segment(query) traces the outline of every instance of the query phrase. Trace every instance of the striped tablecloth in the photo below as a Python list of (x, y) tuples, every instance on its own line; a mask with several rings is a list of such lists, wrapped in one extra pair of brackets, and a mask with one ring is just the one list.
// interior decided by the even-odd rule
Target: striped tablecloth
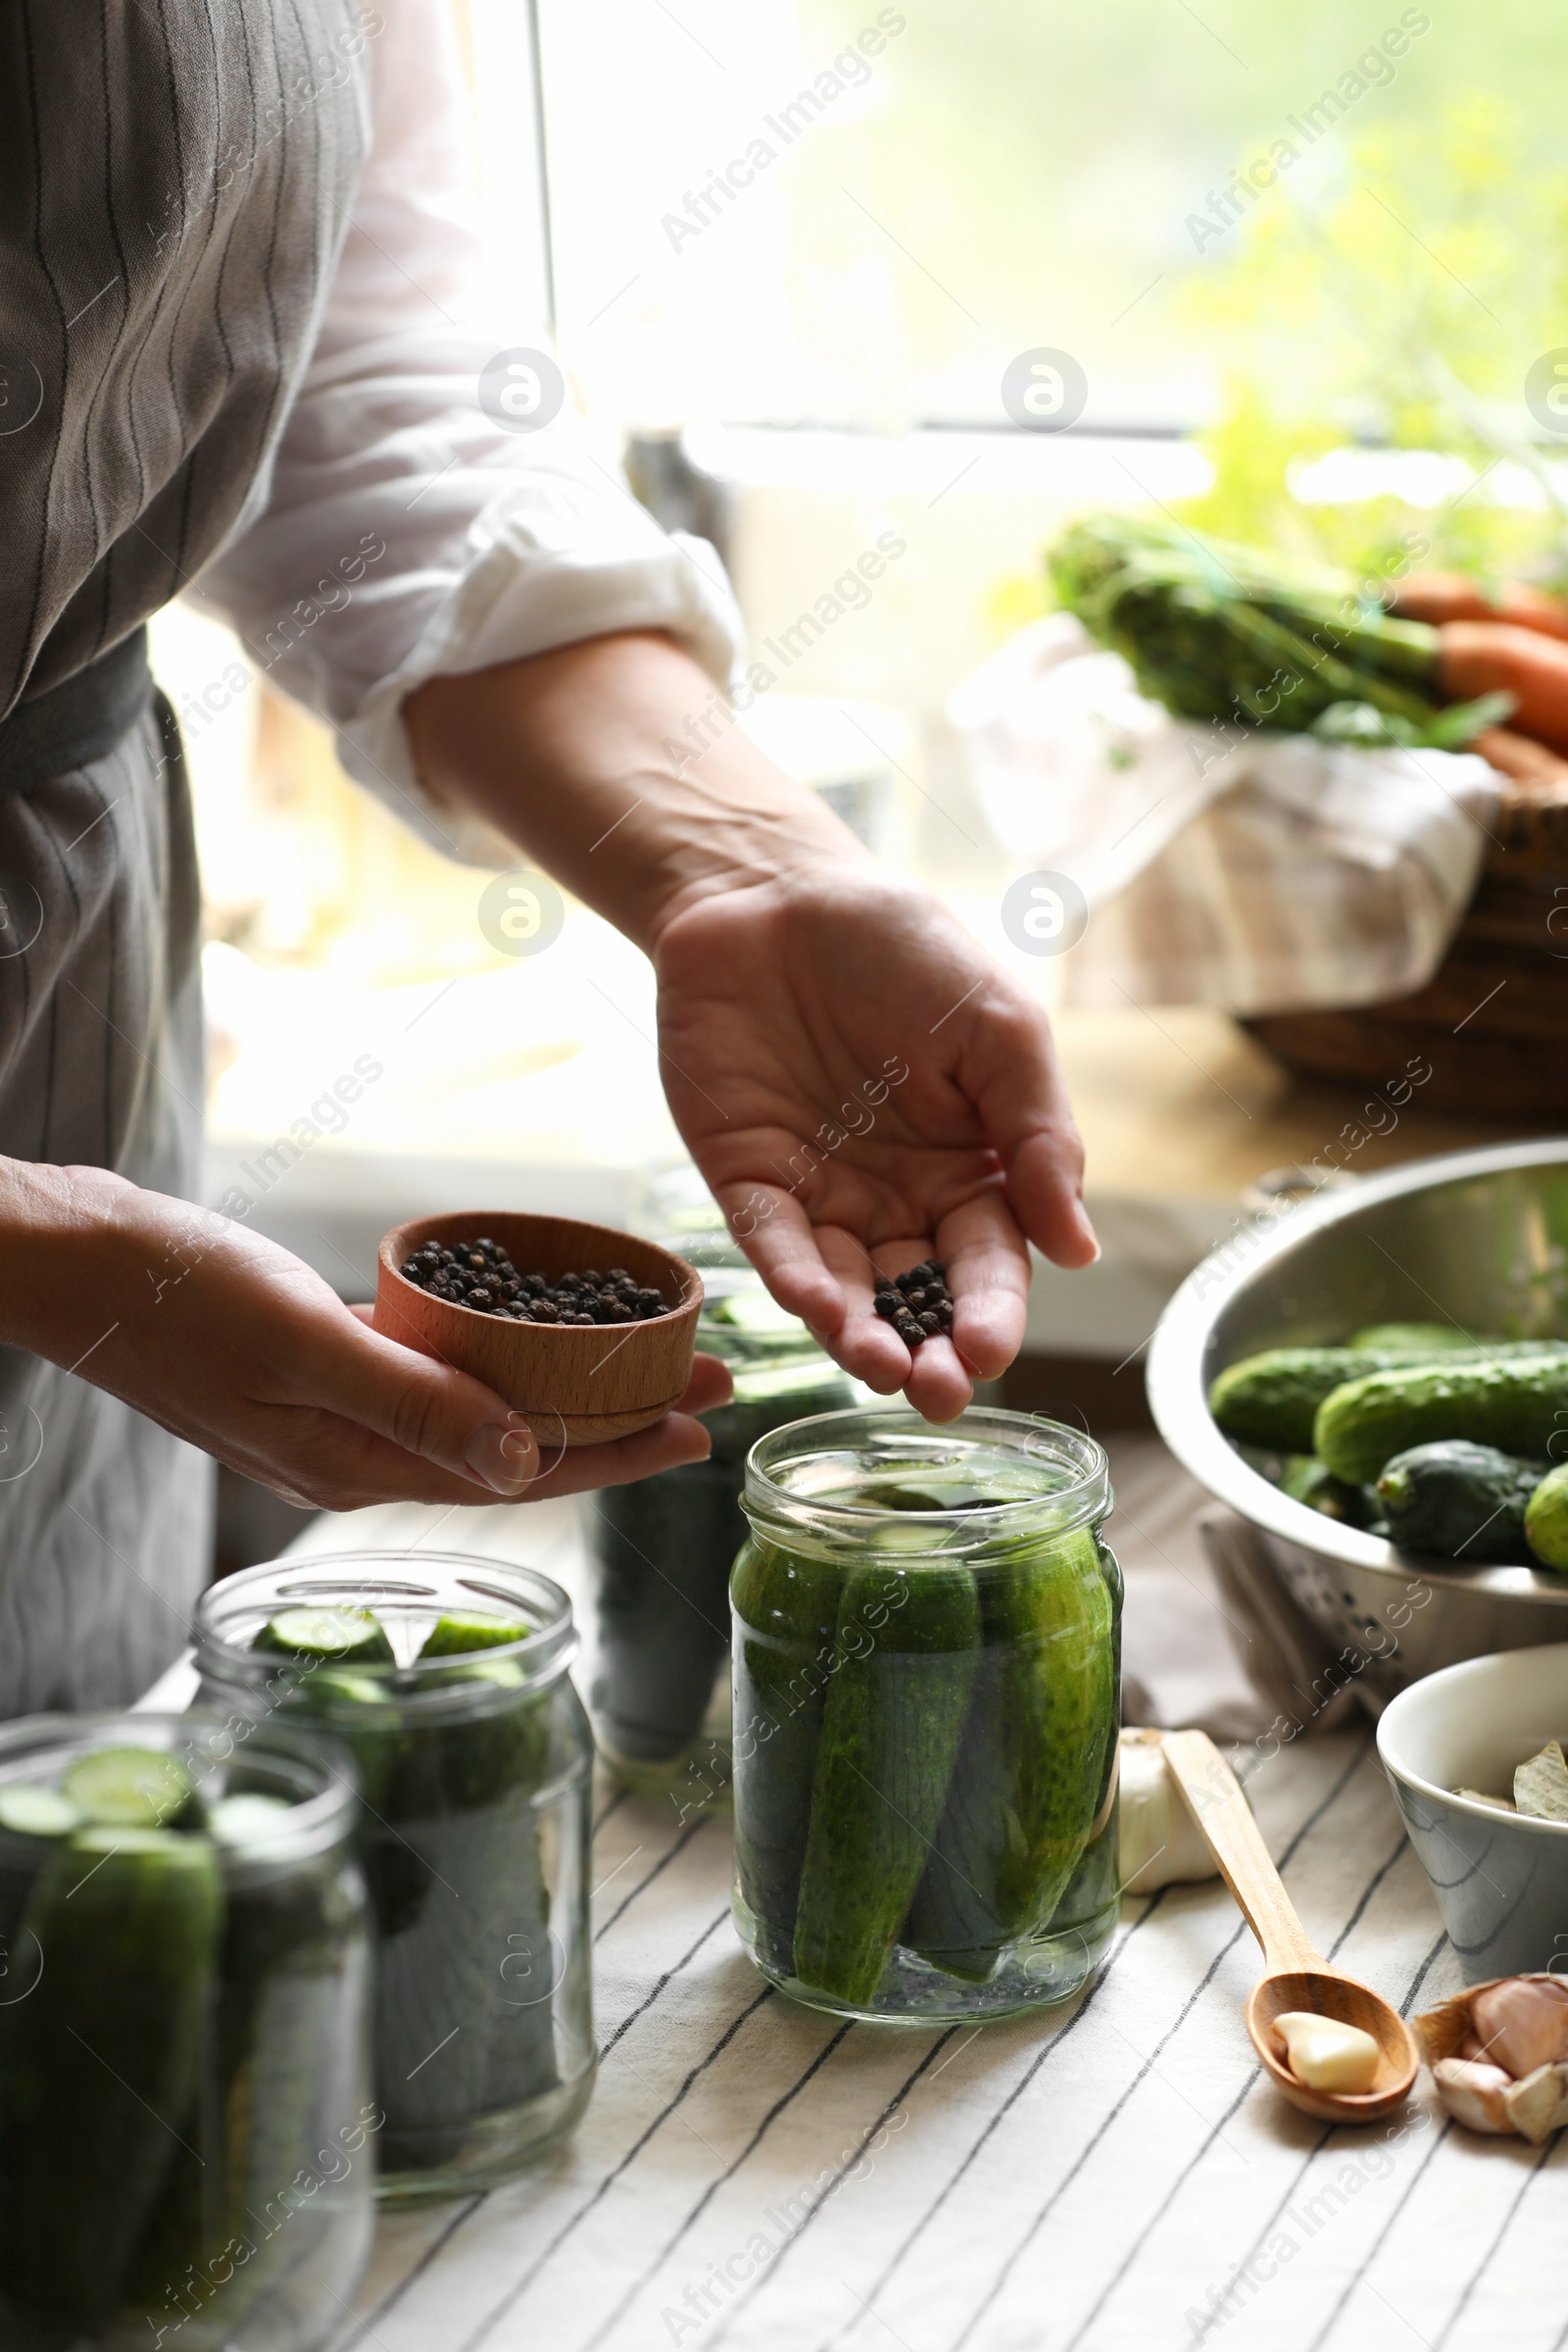
[[(572, 2143), (516, 2184), (483, 2198), (385, 2220), (347, 2344), (395, 2352), (647, 2352), (658, 2346), (927, 2352), (1069, 2352), (1224, 2341), (1282, 2352), (1424, 2346), (1544, 2352), (1568, 2342), (1567, 2137), (1541, 2149), (1462, 2133), (1422, 2098), (1403, 2118), (1360, 2131), (1325, 2130), (1286, 2108), (1259, 2075), (1241, 2017), (1257, 1963), (1252, 1940), (1218, 1884), (1129, 1902), (1102, 1978), (1077, 2003), (1046, 2018), (942, 2031), (847, 2026), (794, 2005), (767, 1987), (740, 1949), (728, 1914), (728, 1822), (606, 1791), (597, 1837), (596, 1959), (602, 2067), (594, 2103)], [(1325, 1951), (1410, 2009), (1454, 1989), (1459, 1978), (1366, 1735), (1355, 1733), (1242, 1759), (1257, 1815), (1308, 1929)]]
[[(593, 2103), (572, 2141), (503, 2191), (386, 2218), (339, 2352), (1146, 2352), (1223, 2340), (1225, 2352), (1568, 2352), (1567, 2133), (1544, 2149), (1462, 2132), (1434, 2108), (1427, 2084), (1404, 2118), (1355, 2132), (1322, 2129), (1284, 2105), (1259, 2075), (1242, 2019), (1258, 1953), (1219, 1882), (1128, 1902), (1101, 1979), (1063, 2011), (972, 2031), (847, 2027), (771, 1992), (742, 1952), (729, 1918), (729, 1819), (614, 1792), (599, 1790), (594, 1911), (596, 2005), (602, 2063)], [(1231, 1749), (1296, 1904), (1318, 1946), (1410, 2012), (1456, 1990), (1461, 1978), (1363, 1727), (1279, 1744), (1267, 1736)], [(1172, 1463), (1135, 1451), (1113, 1461), (1121, 1506), (1113, 1535), (1128, 1570), (1129, 1654), (1156, 1696), (1243, 1707), (1238, 1646), (1201, 1694), (1192, 1659), (1246, 1635), (1218, 1611)], [(393, 1508), (316, 1523), (301, 1549), (387, 1544), (524, 1556), (582, 1595), (582, 1554), (569, 1505), (443, 1514)]]

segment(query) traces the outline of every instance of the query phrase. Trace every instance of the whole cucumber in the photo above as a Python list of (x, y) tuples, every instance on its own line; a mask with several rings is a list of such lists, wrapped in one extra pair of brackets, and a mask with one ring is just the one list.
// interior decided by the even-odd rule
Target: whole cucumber
[(349, 2107), (357, 2054), (337, 2031), (344, 2002), (339, 1973), (345, 1938), (354, 1931), (358, 1909), (335, 1871), (307, 1875), (293, 1862), (269, 1865), (252, 1858), (229, 1886), (202, 2094), (126, 2278), (126, 2299), (154, 2331), (187, 2327), (198, 2345), (209, 2342), (208, 2327), (235, 2329), (245, 2310), (300, 2259), (300, 2230), (287, 2228), (289, 2186), (322, 2161), (322, 2132)]
[(1378, 1514), (1375, 1497), (1362, 1488), (1350, 1486), (1335, 1477), (1322, 1463), (1309, 1456), (1290, 1456), (1277, 1483), (1284, 1494), (1330, 1518), (1357, 1528), (1366, 1528)]
[(103, 1828), (83, 1831), (50, 1852), (38, 1872), (23, 1924), (43, 1954), (43, 1972), (28, 1999), (0, 2010), (0, 2296), (18, 2318), (76, 2335), (96, 2335), (120, 2311), (136, 2248), (184, 2143), (198, 2135), (198, 2084), (208, 2041), (223, 1904), (220, 1860), (207, 1839), (171, 1831)]
[(1469, 1332), (1454, 1324), (1394, 1321), (1365, 1327), (1351, 1336), (1347, 1345), (1356, 1350), (1434, 1358), (1461, 1350), (1473, 1351), (1488, 1343), (1486, 1336)]
[(979, 1598), (973, 1570), (927, 1552), (906, 1567), (882, 1558), (854, 1569), (844, 1580), (832, 1677), (823, 1714), (795, 1933), (795, 1975), (803, 1984), (848, 2004), (864, 2005), (876, 1989), (917, 1886), (942, 1817), (980, 1661)]
[(731, 1600), (735, 1621), (734, 1681), (734, 1845), (738, 1892), (756, 1921), (759, 1956), (775, 1974), (791, 1974), (801, 1872), (807, 1845), (818, 1745), (832, 1669), (843, 1570), (830, 1561), (753, 1541), (741, 1547), (731, 1575)]
[(454, 1663), (448, 1677), (455, 1684), (488, 1684), (514, 1696), (511, 1705), (414, 1734), (431, 1746), (440, 1789), (440, 1813), (427, 1822), (398, 1824), (427, 1853), (434, 1878), (415, 1939), (393, 1938), (383, 1948), (383, 1984), (390, 1993), (394, 1971), (406, 1999), (377, 2001), (377, 2042), (382, 2080), (416, 2063), (457, 2024), (460, 2033), (423, 2073), (403, 2081), (385, 2102), (389, 2110), (388, 2163), (398, 2161), (397, 2133), (429, 2122), (463, 2130), (476, 2114), (508, 2109), (555, 2087), (559, 2080), (552, 2000), (556, 1967), (550, 1932), (550, 1896), (533, 1795), (549, 1780), (563, 1718), (579, 1705), (567, 1685), (529, 1694), (524, 1671), (513, 1661)]
[(551, 2000), (519, 1998), (525, 1971), (542, 1984), (551, 1968), (549, 1904), (532, 1795), (551, 1773), (559, 1693), (529, 1694), (526, 1671), (514, 1659), (453, 1656), (443, 1642), (425, 1654), (449, 1660), (424, 1688), (476, 1689), (476, 1712), (404, 1721), (373, 1678), (323, 1671), (305, 1677), (299, 1695), (324, 1709), (328, 1729), (350, 1740), (374, 1802), (364, 1829), (364, 1863), (376, 1932), (372, 2041), (375, 2083), (386, 2120), (380, 2152), (389, 2171), (421, 2171), (455, 2157), (477, 2117), (552, 2089), (558, 2081)]
[(1375, 1373), (1333, 1390), (1317, 1408), (1313, 1450), (1335, 1475), (1358, 1486), (1373, 1482), (1396, 1454), (1445, 1439), (1467, 1439), (1517, 1456), (1548, 1457), (1552, 1440), (1568, 1429), (1568, 1350), (1468, 1363), (1456, 1360)]
[[(418, 1914), (379, 1940), (375, 1969), (374, 2064), (377, 2098), (387, 2117), (380, 2149), (389, 2171), (423, 2170), (456, 2156), (477, 2116), (554, 2086), (557, 2077), (549, 2001), (514, 2012), (524, 2047), (498, 2071), (491, 2042), (514, 2017), (504, 2006), (512, 1986), (503, 1969), (512, 1953), (548, 1968), (548, 1915), (539, 1877), (536, 1823), (525, 1799), (518, 1805), (399, 1821), (397, 1831), (426, 1862), (431, 1881)], [(526, 1947), (508, 1943), (514, 1931), (528, 1936)]]
[(1439, 1361), (1446, 1367), (1549, 1356), (1563, 1352), (1562, 1344), (1547, 1342), (1467, 1342), (1463, 1346), (1438, 1349), (1419, 1344), (1369, 1348), (1358, 1346), (1273, 1348), (1242, 1359), (1223, 1370), (1209, 1388), (1207, 1408), (1217, 1424), (1234, 1442), (1292, 1453), (1312, 1454), (1315, 1414), (1333, 1390), (1382, 1371), (1397, 1372)]
[(1526, 1508), (1524, 1524), (1526, 1538), (1532, 1551), (1544, 1565), (1558, 1570), (1568, 1570), (1568, 1463), (1550, 1470), (1537, 1485)]
[(1404, 1550), (1471, 1564), (1524, 1559), (1526, 1550), (1525, 1509), (1542, 1477), (1542, 1466), (1466, 1440), (1448, 1440), (1413, 1447), (1393, 1457), (1385, 1466), (1374, 1490), (1393, 1543)]
[(975, 1982), (990, 1977), (1006, 1945), (1045, 1927), (1059, 1900), (1094, 1826), (1118, 1727), (1113, 1609), (1100, 1548), (1087, 1528), (1057, 1541), (1020, 1548), (1016, 1560), (979, 1573), (983, 1648), (977, 1683), (946, 1806), (902, 1939), (937, 1967)]

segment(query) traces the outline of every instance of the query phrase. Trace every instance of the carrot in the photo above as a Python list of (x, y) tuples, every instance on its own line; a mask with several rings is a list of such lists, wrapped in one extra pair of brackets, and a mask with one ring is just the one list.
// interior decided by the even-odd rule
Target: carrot
[(1481, 731), (1464, 747), (1480, 755), (1490, 765), (1515, 781), (1544, 788), (1568, 786), (1568, 760), (1530, 738), (1505, 729), (1492, 728)]
[(1507, 622), (1455, 620), (1440, 628), (1440, 675), (1444, 692), (1459, 701), (1500, 691), (1513, 695), (1512, 730), (1568, 754), (1568, 645)]
[(1388, 599), (1390, 610), (1397, 616), (1438, 626), (1459, 620), (1481, 620), (1513, 624), (1568, 641), (1568, 598), (1553, 596), (1522, 583), (1506, 582), (1492, 591), (1458, 570), (1417, 573), (1396, 584)]

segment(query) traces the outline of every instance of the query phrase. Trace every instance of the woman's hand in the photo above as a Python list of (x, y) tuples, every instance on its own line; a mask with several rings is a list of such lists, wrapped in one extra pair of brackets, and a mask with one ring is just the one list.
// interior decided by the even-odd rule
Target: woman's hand
[[(1082, 1153), (1043, 1013), (930, 894), (865, 863), (810, 863), (771, 881), (698, 894), (662, 925), (652, 950), (660, 980), (660, 1032), (664, 1082), (679, 1127), (737, 1236), (781, 1302), (802, 1317), (848, 1369), (881, 1392), (906, 1387), (911, 1403), (933, 1421), (953, 1418), (970, 1398), (972, 1379), (999, 1375), (1022, 1343), (1030, 1242), (1069, 1268), (1090, 1263), (1098, 1249), (1080, 1199)], [(934, 1254), (945, 1262), (956, 1307), (952, 1339), (931, 1338), (912, 1353), (872, 1310), (874, 1274), (899, 1272)]]
[(304, 1263), (242, 1226), (179, 1200), (141, 1190), (103, 1170), (0, 1162), (0, 1229), (10, 1245), (0, 1339), (45, 1356), (117, 1395), (142, 1413), (296, 1504), (339, 1510), (391, 1499), (465, 1505), (538, 1498), (624, 1482), (708, 1455), (709, 1436), (693, 1416), (728, 1397), (729, 1374), (713, 1358), (698, 1357), (682, 1408), (637, 1435), (605, 1446), (541, 1449), (526, 1422), (479, 1381), (379, 1335)]
[[(1023, 1339), (1029, 1241), (1066, 1268), (1089, 1264), (1098, 1250), (1080, 1197), (1082, 1154), (1043, 1012), (929, 893), (877, 867), (820, 800), (780, 773), (747, 737), (734, 712), (687, 653), (654, 635), (599, 637), (474, 674), (428, 680), (404, 706), (413, 752), (427, 787), (505, 831), (652, 956), (661, 981), (661, 1071), (682, 1135), (774, 1296), (808, 1322), (846, 1368), (942, 1421), (963, 1409), (974, 1378), (999, 1375)], [(898, 1272), (935, 1252), (945, 1261), (956, 1303), (954, 1332), (909, 1351), (871, 1311), (873, 1271)]]

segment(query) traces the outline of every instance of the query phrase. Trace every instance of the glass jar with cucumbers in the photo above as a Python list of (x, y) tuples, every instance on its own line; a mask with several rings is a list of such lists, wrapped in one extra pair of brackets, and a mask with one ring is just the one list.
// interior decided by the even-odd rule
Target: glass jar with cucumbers
[(1116, 1918), (1116, 1789), (1121, 1576), (1099, 1532), (1112, 1504), (1104, 1453), (1082, 1433), (1018, 1413), (978, 1407), (940, 1429), (901, 1410), (826, 1414), (773, 1433), (752, 1448), (744, 1503), (752, 1534), (733, 1567), (736, 1924), (761, 1971), (797, 1999), (847, 2015), (895, 2021), (1000, 2016), (1060, 2000), (1081, 1987), (1106, 1946)]
[(696, 1345), (731, 1367), (733, 1399), (704, 1417), (713, 1447), (709, 1459), (596, 1494), (585, 1504), (595, 1579), (589, 1702), (600, 1752), (621, 1782), (695, 1809), (726, 1791), (730, 1774), (728, 1577), (748, 1528), (741, 1506), (747, 1452), (760, 1438), (780, 1425), (855, 1401), (858, 1386), (825, 1356), (806, 1326), (777, 1305), (733, 1242), (705, 1232), (671, 1242), (703, 1269), (705, 1299)]
[(595, 2067), (588, 1945), (591, 1731), (566, 1670), (577, 1646), (569, 1600), (556, 1584), (528, 1569), (458, 1555), (361, 1552), (301, 1558), (248, 1570), (213, 1588), (199, 1605), (196, 1644), (205, 1703), (232, 1708), (236, 1721), (269, 1713), (318, 1725), (345, 1744), (357, 1763), (363, 1791), (359, 1845), (368, 1888), (373, 1954), (372, 2081), (385, 2120), (378, 2137), (380, 2195), (402, 2203), (474, 2190), (507, 2177), (576, 2124), (591, 2092)]
[(368, 1948), (365, 1884), (352, 1853), (358, 1811), (349, 1758), (310, 1731), (273, 1722), (243, 1727), (199, 1711), (185, 1716), (37, 1717), (0, 1731), (0, 2340), (14, 2352), (116, 2352), (174, 2337), (192, 2352), (313, 2352), (337, 2334), (369, 2247), (379, 2113), (369, 2084), (367, 2032)]

